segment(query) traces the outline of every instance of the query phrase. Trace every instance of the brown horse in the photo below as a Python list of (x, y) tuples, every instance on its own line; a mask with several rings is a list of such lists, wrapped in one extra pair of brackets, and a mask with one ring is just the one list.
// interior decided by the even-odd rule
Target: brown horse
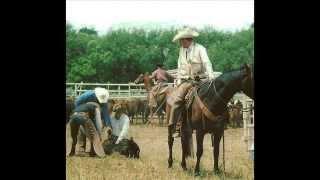
[(238, 102), (240, 103), (230, 105), (228, 108), (229, 112), (229, 122), (231, 126), (232, 127), (234, 128), (239, 127), (237, 128), (241, 127), (243, 118), (241, 117), (243, 117), (242, 110), (242, 105), (240, 101)]
[[(214, 154), (214, 172), (219, 172), (218, 164), (220, 140), (224, 132), (224, 125), (228, 118), (228, 114), (227, 103), (233, 96), (237, 92), (243, 91), (247, 95), (253, 99), (253, 74), (250, 67), (245, 63), (240, 69), (225, 73), (213, 80), (209, 80), (200, 84), (194, 99), (188, 110), (183, 112), (180, 117), (181, 117), (183, 121), (181, 130), (182, 158), (181, 165), (184, 170), (187, 170), (185, 157), (192, 155), (192, 130), (196, 130), (197, 152), (196, 154), (197, 158), (195, 169), (195, 175), (199, 175), (200, 169), (199, 165), (203, 150), (203, 141), (205, 133), (210, 133), (212, 142), (214, 149), (213, 156)], [(174, 140), (172, 136), (174, 126), (168, 126), (168, 136), (169, 156), (168, 160), (169, 168), (171, 168), (173, 163), (172, 156), (172, 148)], [(170, 116), (170, 106), (167, 102), (167, 120)], [(208, 112), (211, 112), (211, 116), (208, 116)]]
[(144, 84), (144, 88), (147, 90), (148, 94), (147, 101), (148, 99), (148, 104), (147, 109), (145, 115), (146, 121), (144, 122), (148, 122), (148, 117), (150, 112), (151, 114), (151, 118), (152, 118), (154, 113), (156, 112), (158, 116), (159, 120), (159, 124), (163, 124), (164, 118), (163, 111), (166, 111), (166, 99), (167, 95), (171, 92), (173, 88), (172, 87), (168, 87), (165, 91), (165, 92), (160, 94), (156, 96), (156, 101), (157, 105), (155, 108), (149, 105), (150, 96), (152, 96), (151, 91), (151, 90), (154, 85), (154, 84), (150, 78), (148, 72), (144, 73), (146, 74), (140, 74), (136, 80), (133, 82), (137, 84), (143, 82)]
[(141, 101), (140, 103), (140, 99), (134, 98), (130, 98), (125, 100), (123, 105), (129, 118), (131, 123), (133, 124), (134, 122), (134, 118), (136, 118), (137, 120), (138, 113), (140, 106), (139, 108)]
[(66, 100), (66, 125), (69, 121), (69, 119), (72, 114), (73, 111), (75, 107), (74, 101), (75, 101), (73, 97), (67, 97)]

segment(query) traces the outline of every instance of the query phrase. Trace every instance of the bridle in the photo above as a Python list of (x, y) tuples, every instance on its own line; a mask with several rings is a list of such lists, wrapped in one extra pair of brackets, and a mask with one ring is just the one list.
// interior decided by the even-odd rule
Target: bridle
[(211, 84), (213, 84), (214, 91), (217, 96), (224, 104), (225, 105), (227, 106), (228, 104), (219, 94), (216, 89), (215, 84), (213, 81), (214, 81), (213, 79), (210, 83), (210, 87), (209, 85), (210, 88)]

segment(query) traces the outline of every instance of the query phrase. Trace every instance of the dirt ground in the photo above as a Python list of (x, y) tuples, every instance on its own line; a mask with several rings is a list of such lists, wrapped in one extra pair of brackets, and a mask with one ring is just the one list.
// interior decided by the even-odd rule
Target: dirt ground
[[(201, 173), (200, 177), (194, 177), (194, 170), (196, 158), (187, 160), (187, 165), (188, 171), (183, 171), (180, 166), (181, 158), (181, 148), (180, 139), (175, 139), (173, 150), (173, 155), (174, 161), (172, 169), (167, 169), (168, 165), (167, 161), (168, 157), (167, 132), (167, 128), (154, 125), (131, 125), (130, 130), (130, 134), (140, 147), (140, 159), (128, 159), (118, 154), (114, 154), (103, 158), (93, 158), (80, 152), (75, 157), (66, 157), (66, 176), (67, 180), (99, 180), (106, 179), (122, 180), (161, 179), (165, 180), (192, 179), (253, 179), (253, 161), (250, 160), (246, 144), (242, 139), (243, 129), (232, 129), (230, 128), (225, 131), (225, 164), (226, 171), (225, 175), (217, 175), (213, 174), (213, 154), (210, 135), (206, 134), (204, 141), (204, 150), (200, 165)], [(222, 167), (222, 142), (221, 140), (219, 165)], [(196, 142), (194, 133), (194, 149), (196, 152)]]

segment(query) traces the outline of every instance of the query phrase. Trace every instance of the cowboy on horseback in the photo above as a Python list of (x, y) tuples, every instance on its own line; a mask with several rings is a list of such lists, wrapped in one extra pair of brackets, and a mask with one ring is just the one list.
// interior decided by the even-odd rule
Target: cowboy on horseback
[(162, 87), (166, 87), (168, 82), (169, 82), (169, 79), (173, 79), (173, 77), (166, 71), (162, 68), (163, 66), (163, 64), (160, 64), (160, 63), (156, 65), (157, 67), (157, 69), (153, 72), (151, 76), (149, 76), (150, 79), (154, 79), (156, 80), (156, 84), (151, 90), (150, 96), (149, 99), (149, 106), (156, 108), (157, 104), (156, 101), (156, 97), (157, 95), (160, 91)]
[(182, 30), (173, 38), (173, 42), (179, 41), (181, 46), (179, 54), (178, 63), (178, 85), (175, 89), (173, 93), (168, 97), (167, 103), (172, 106), (170, 115), (169, 120), (169, 126), (176, 126), (175, 130), (174, 137), (180, 137), (181, 118), (179, 116), (183, 108), (184, 102), (185, 97), (189, 89), (201, 81), (214, 78), (213, 68), (206, 51), (206, 48), (199, 44), (194, 42), (192, 38), (199, 36), (199, 33), (187, 27)]

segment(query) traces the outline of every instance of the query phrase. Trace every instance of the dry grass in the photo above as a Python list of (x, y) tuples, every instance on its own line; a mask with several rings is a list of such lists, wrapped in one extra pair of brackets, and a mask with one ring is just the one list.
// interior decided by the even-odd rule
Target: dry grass
[[(172, 170), (167, 168), (168, 149), (167, 142), (167, 128), (163, 127), (138, 125), (131, 126), (130, 135), (133, 137), (140, 147), (141, 151), (139, 160), (133, 159), (128, 159), (118, 154), (114, 154), (101, 159), (89, 157), (87, 155), (83, 156), (67, 157), (66, 162), (66, 176), (68, 180), (99, 180), (105, 179), (122, 180), (161, 179), (165, 180), (174, 179), (253, 179), (253, 162), (248, 159), (248, 153), (244, 141), (242, 141), (242, 129), (229, 129), (225, 131), (225, 146), (226, 172), (225, 176), (221, 175), (220, 176), (213, 174), (213, 156), (210, 136), (207, 134), (204, 141), (204, 150), (200, 165), (201, 173), (200, 177), (195, 178), (193, 173), (196, 160), (196, 158), (187, 160), (187, 165), (188, 171), (184, 172), (180, 166), (181, 156), (180, 139), (176, 139), (173, 148), (173, 155), (174, 161)], [(221, 143), (221, 147), (219, 164), (222, 166), (222, 140)], [(195, 135), (194, 137), (194, 146), (196, 147)]]

